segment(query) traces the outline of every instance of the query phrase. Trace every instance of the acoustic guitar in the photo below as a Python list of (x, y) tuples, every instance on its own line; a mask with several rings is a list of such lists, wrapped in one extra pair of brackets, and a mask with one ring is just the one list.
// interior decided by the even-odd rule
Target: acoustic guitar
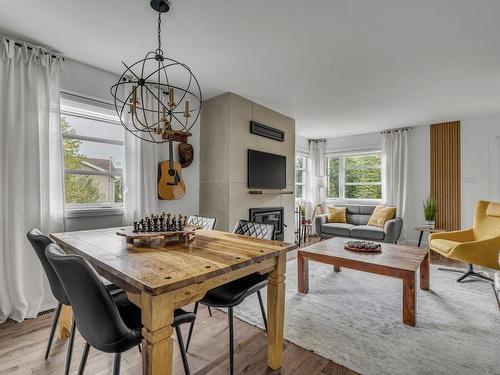
[(163, 200), (176, 200), (182, 198), (185, 194), (185, 184), (182, 178), (181, 171), (181, 166), (179, 162), (173, 160), (173, 149), (172, 140), (169, 140), (169, 160), (161, 162), (159, 165), (159, 169), (158, 173), (159, 177), (158, 185), (157, 189), (159, 198)]

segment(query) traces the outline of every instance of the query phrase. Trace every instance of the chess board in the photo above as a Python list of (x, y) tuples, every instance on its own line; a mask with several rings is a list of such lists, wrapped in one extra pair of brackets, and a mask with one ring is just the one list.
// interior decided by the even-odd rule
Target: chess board
[(165, 239), (167, 244), (169, 243), (173, 244), (176, 243), (187, 243), (192, 241), (195, 237), (195, 231), (202, 228), (196, 226), (186, 225), (183, 230), (173, 231), (142, 232), (134, 232), (134, 227), (128, 227), (117, 231), (117, 235), (125, 237), (127, 242), (133, 244), (136, 240), (142, 242), (146, 242), (155, 240), (160, 239)]
[(133, 227), (129, 227), (119, 230), (116, 234), (126, 237), (127, 243), (132, 243), (136, 240), (144, 242), (162, 239), (167, 243), (187, 243), (194, 239), (196, 229), (202, 229), (202, 227), (187, 224), (187, 217), (163, 212), (162, 214), (152, 214), (134, 222)]

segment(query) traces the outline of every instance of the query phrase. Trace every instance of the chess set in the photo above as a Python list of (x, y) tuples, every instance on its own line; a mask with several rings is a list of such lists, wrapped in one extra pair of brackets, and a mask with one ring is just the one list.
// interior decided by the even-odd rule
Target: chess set
[(145, 217), (138, 221), (134, 221), (133, 227), (121, 229), (117, 234), (126, 237), (127, 243), (134, 243), (134, 240), (145, 241), (149, 241), (159, 239), (165, 239), (169, 244), (190, 242), (194, 239), (196, 229), (201, 229), (201, 227), (188, 224), (186, 216), (172, 214), (163, 212), (162, 214), (154, 214)]

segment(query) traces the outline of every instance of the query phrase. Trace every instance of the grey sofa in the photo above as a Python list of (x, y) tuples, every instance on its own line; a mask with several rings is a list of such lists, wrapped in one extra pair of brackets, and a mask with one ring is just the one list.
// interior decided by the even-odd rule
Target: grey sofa
[(339, 207), (346, 207), (347, 223), (327, 223), (327, 214), (316, 216), (315, 221), (316, 232), (321, 239), (326, 239), (334, 237), (347, 237), (375, 241), (390, 243), (396, 243), (400, 236), (403, 224), (403, 220), (398, 217), (386, 222), (384, 228), (367, 225), (371, 215), (376, 207), (375, 205), (339, 205)]

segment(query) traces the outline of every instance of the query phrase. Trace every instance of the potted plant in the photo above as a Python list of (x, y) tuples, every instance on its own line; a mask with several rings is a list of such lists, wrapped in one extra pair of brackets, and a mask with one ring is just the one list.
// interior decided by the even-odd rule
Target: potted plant
[(433, 229), (435, 228), (435, 220), (437, 208), (437, 201), (433, 198), (429, 196), (423, 202), (424, 215), (425, 221), (424, 225), (428, 228)]
[(303, 225), (304, 224), (306, 223), (305, 214), (305, 206), (306, 205), (302, 204), (300, 206), (299, 204), (299, 209), (301, 217), (301, 221)]

